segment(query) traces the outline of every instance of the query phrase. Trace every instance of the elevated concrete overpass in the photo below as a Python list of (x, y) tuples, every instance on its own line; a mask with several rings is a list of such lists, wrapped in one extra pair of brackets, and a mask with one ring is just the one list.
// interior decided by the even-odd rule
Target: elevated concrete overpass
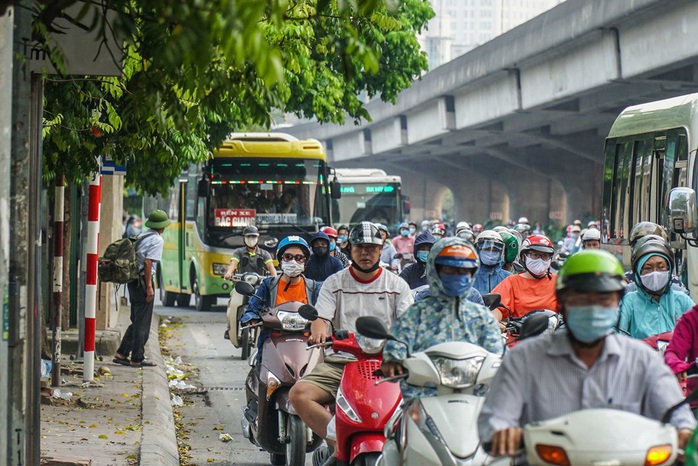
[(382, 168), (405, 179), (405, 191), (412, 196), (415, 219), (439, 207), (441, 193), (448, 187), (456, 199), (456, 218), (480, 222), (491, 217), (511, 218), (526, 215), (532, 220), (547, 224), (550, 217), (569, 222), (573, 217), (600, 216), (604, 138), (618, 113), (629, 105), (698, 91), (698, 0), (566, 0), (568, 1), (470, 52), (430, 72), (399, 95), (394, 105), (373, 100), (367, 106), (373, 121), (342, 125), (309, 123), (282, 130), (303, 138), (310, 137), (322, 140), (334, 166)]

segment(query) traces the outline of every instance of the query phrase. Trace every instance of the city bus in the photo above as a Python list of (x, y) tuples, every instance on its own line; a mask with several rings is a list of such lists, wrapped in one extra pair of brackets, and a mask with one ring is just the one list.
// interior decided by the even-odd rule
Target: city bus
[[(669, 208), (670, 203), (675, 204), (674, 197), (684, 201), (692, 191), (694, 197), (698, 182), (696, 151), (698, 147), (698, 94), (688, 95), (629, 107), (622, 112), (614, 122), (605, 143), (605, 154), (602, 222), (603, 228), (602, 247), (612, 252), (623, 261), (625, 267), (630, 268), (630, 249), (628, 237), (633, 226), (640, 221), (651, 221), (665, 226), (670, 233), (677, 260), (677, 274), (686, 280), (693, 297), (698, 297), (698, 251), (692, 247), (686, 249), (685, 233), (680, 227)], [(689, 212), (685, 227), (695, 225), (695, 212)]]
[(233, 285), (222, 278), (230, 262), (232, 250), (244, 246), (242, 231), (249, 225), (255, 225), (260, 231), (259, 245), (274, 256), (277, 244), (283, 237), (293, 234), (308, 238), (330, 219), (330, 190), (325, 151), (317, 140), (301, 140), (283, 133), (242, 133), (231, 135), (204, 164), (193, 165), (176, 180), (167, 198), (157, 198), (145, 209), (146, 213), (156, 207), (166, 211), (174, 223), (163, 232), (165, 242), (161, 265), (158, 269), (158, 281), (161, 299), (165, 306), (187, 306), (193, 294), (196, 309), (202, 311), (209, 310), (219, 297), (228, 297)]
[(341, 198), (333, 200), (333, 224), (352, 226), (362, 221), (381, 223), (389, 227), (391, 231), (396, 232), (398, 225), (404, 220), (410, 209), (409, 197), (402, 193), (401, 178), (397, 176), (387, 175), (385, 171), (379, 169), (347, 168), (335, 168), (334, 173), (340, 186)]

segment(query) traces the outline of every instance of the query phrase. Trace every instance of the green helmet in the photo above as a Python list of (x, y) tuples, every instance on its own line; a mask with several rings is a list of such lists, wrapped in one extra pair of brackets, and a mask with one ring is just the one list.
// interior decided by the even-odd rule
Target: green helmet
[(503, 230), (498, 232), (505, 246), (504, 251), (504, 259), (506, 263), (510, 263), (514, 262), (517, 258), (519, 253), (520, 246), (518, 238), (508, 230)]
[(565, 290), (572, 289), (582, 291), (594, 291), (601, 292), (622, 291), (625, 286), (623, 267), (618, 259), (606, 251), (590, 249), (585, 249), (571, 256), (565, 261), (557, 276), (556, 287), (558, 293)]

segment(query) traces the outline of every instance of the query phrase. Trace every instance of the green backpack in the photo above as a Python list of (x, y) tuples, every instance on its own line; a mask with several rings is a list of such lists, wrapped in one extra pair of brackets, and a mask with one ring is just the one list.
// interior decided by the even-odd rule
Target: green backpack
[(136, 257), (137, 242), (146, 237), (158, 233), (156, 232), (149, 232), (136, 237), (132, 237), (119, 239), (110, 244), (106, 249), (103, 256), (98, 259), (98, 274), (100, 281), (121, 284), (132, 282), (139, 278), (139, 272)]

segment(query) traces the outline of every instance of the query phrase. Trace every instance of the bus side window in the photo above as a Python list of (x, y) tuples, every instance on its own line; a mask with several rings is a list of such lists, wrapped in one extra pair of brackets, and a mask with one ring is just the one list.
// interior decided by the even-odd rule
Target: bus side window
[(630, 180), (632, 150), (633, 146), (632, 142), (624, 142), (616, 146), (615, 168), (614, 173), (615, 177), (613, 199), (612, 204), (612, 237), (621, 240), (628, 234), (632, 226), (629, 226), (630, 210)]
[(199, 181), (198, 171), (196, 165), (191, 165), (189, 172), (189, 177), (186, 188), (186, 219), (191, 221), (196, 220), (196, 212), (198, 192), (198, 179)]
[(632, 189), (632, 200), (633, 210), (630, 223), (632, 226), (641, 221), (649, 219), (650, 213), (650, 204), (649, 200), (651, 181), (650, 183), (652, 148), (652, 139), (644, 139), (635, 142), (635, 148), (633, 156), (634, 161)]

